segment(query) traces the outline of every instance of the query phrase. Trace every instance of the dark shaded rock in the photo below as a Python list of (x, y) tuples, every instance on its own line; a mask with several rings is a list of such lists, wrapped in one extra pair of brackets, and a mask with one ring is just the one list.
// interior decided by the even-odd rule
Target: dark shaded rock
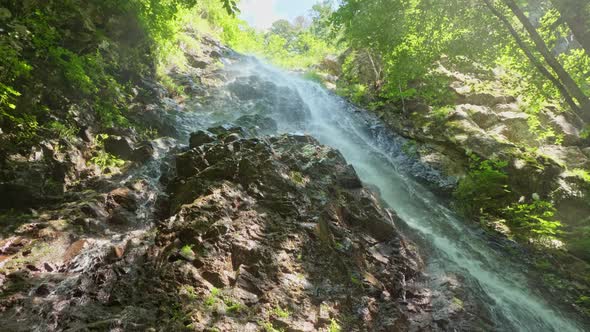
[(348, 165), (345, 170), (339, 178), (339, 184), (343, 187), (347, 189), (355, 189), (362, 188), (362, 183), (356, 172), (352, 166)]
[(105, 210), (104, 206), (102, 206), (96, 202), (87, 202), (89, 203), (85, 203), (80, 207), (80, 211), (87, 215), (87, 216), (97, 218), (105, 218), (108, 216), (108, 212)]
[(87, 126), (84, 126), (80, 128), (78, 132), (78, 137), (79, 137), (86, 142), (92, 142), (94, 138), (94, 136), (92, 133), (91, 129)]
[(339, 60), (338, 57), (331, 55), (324, 57), (319, 66), (320, 69), (334, 75), (338, 76), (341, 74), (342, 68), (342, 64)]
[(37, 296), (44, 297), (50, 294), (50, 292), (49, 287), (45, 284), (41, 284), (35, 291), (35, 295)]
[[(284, 321), (292, 331), (314, 331), (319, 303), (325, 302), (322, 321), (318, 326), (329, 324), (331, 319), (326, 312), (345, 310), (355, 322), (342, 328), (348, 331), (366, 325), (365, 318), (369, 320), (371, 329), (378, 330), (392, 318), (406, 319), (406, 313), (397, 304), (395, 298), (419, 275), (420, 259), (401, 239), (394, 224), (397, 216), (381, 207), (377, 199), (363, 186), (355, 172), (338, 151), (319, 144), (314, 138), (303, 135), (285, 135), (255, 139), (232, 137), (240, 128), (217, 128), (208, 129), (219, 137), (214, 141), (177, 155), (178, 178), (172, 180), (167, 190), (172, 202), (171, 215), (159, 234), (156, 242), (165, 243), (176, 241), (175, 248), (182, 244), (190, 245), (197, 258), (190, 261), (198, 267), (200, 277), (219, 289), (223, 298), (230, 293), (233, 300), (251, 306), (250, 311), (262, 310), (264, 304), (285, 309), (284, 303), (296, 303), (303, 311)], [(329, 300), (347, 297), (351, 306), (335, 308)], [(168, 256), (168, 260), (177, 264), (183, 260), (175, 249)], [(413, 307), (421, 309), (428, 305), (428, 301), (421, 299)], [(362, 308), (367, 314), (360, 318), (355, 308)], [(245, 328), (234, 320), (231, 324), (237, 330)], [(211, 299), (214, 309), (219, 302)], [(356, 287), (350, 276), (361, 285)], [(206, 297), (211, 289), (203, 289)], [(269, 312), (271, 319), (277, 315)], [(381, 293), (391, 294), (382, 298)]]
[(226, 276), (221, 272), (219, 271), (206, 270), (202, 272), (201, 273), (202, 277), (209, 282), (214, 286), (218, 288), (222, 288), (228, 286), (229, 283)]
[(135, 215), (128, 210), (121, 207), (115, 207), (117, 208), (113, 209), (107, 221), (111, 224), (116, 225), (122, 226), (127, 225), (133, 220), (135, 219)]
[(41, 202), (42, 202), (42, 198), (36, 188), (30, 187), (23, 184), (9, 183), (0, 183), (0, 197), (3, 197), (0, 201), (0, 209), (9, 209), (13, 208), (20, 209), (35, 206)]
[(224, 140), (225, 143), (229, 143), (237, 141), (237, 140), (241, 139), (241, 137), (240, 135), (236, 133), (231, 133), (233, 134), (228, 135)]
[(190, 135), (189, 144), (190, 148), (196, 148), (201, 146), (202, 145), (213, 142), (215, 139), (215, 137), (211, 135), (211, 134), (201, 130), (196, 132), (195, 132)]
[(124, 208), (129, 211), (135, 211), (138, 207), (138, 203), (136, 194), (132, 192), (129, 188), (123, 187), (124, 188), (119, 188), (112, 191), (107, 195), (107, 206), (111, 208), (115, 208), (119, 206)]
[(253, 134), (253, 136), (260, 135), (266, 135), (275, 134), (278, 129), (276, 121), (269, 117), (263, 116), (259, 114), (253, 115), (246, 115), (239, 118), (234, 122), (239, 126), (245, 128)]
[(132, 144), (129, 139), (125, 137), (115, 136), (110, 136), (104, 140), (104, 148), (106, 152), (111, 154), (117, 157), (127, 160), (131, 160), (132, 159), (134, 148), (133, 150)]
[(154, 153), (154, 148), (151, 142), (145, 142), (141, 144), (140, 143), (139, 147), (134, 150), (133, 151), (131, 158), (131, 160), (140, 163), (146, 162), (152, 158)]
[(222, 140), (232, 134), (237, 134), (241, 136), (246, 136), (246, 133), (243, 128), (230, 125), (220, 125), (222, 126), (213, 127), (208, 129), (208, 131), (212, 133)]
[(205, 59), (193, 57), (188, 57), (188, 61), (190, 66), (195, 67), (193, 68), (203, 69), (207, 68), (210, 64), (210, 62), (206, 61), (205, 60)]

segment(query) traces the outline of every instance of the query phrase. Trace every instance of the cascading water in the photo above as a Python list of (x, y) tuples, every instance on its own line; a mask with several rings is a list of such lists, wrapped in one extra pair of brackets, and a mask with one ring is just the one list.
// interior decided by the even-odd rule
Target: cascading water
[[(218, 123), (233, 122), (242, 115), (264, 112), (278, 123), (279, 132), (302, 132), (312, 135), (322, 143), (339, 149), (364, 182), (378, 189), (383, 201), (403, 219), (410, 236), (420, 244), (426, 257), (428, 274), (432, 280), (458, 275), (466, 292), (479, 301), (492, 319), (496, 330), (503, 331), (583, 331), (583, 327), (550, 305), (546, 299), (527, 283), (526, 278), (511, 259), (500, 251), (491, 248), (482, 233), (468, 227), (433, 194), (415, 180), (412, 174), (422, 173), (423, 177), (446, 181), (432, 170), (404, 155), (402, 147), (405, 140), (389, 132), (380, 121), (366, 112), (359, 111), (338, 97), (333, 95), (315, 83), (300, 78), (296, 75), (279, 70), (251, 58), (240, 58), (236, 63), (226, 63), (225, 70), (228, 78), (225, 88), (219, 89), (207, 104), (180, 121), (181, 131), (186, 133)], [(250, 91), (236, 98), (231, 88), (231, 83), (245, 79), (257, 81), (258, 87), (245, 85)], [(291, 112), (298, 108), (307, 108), (303, 119), (295, 119)], [(272, 107), (263, 111), (258, 101), (264, 97)], [(289, 100), (292, 95), (293, 103), (303, 99), (304, 105), (285, 105)]]

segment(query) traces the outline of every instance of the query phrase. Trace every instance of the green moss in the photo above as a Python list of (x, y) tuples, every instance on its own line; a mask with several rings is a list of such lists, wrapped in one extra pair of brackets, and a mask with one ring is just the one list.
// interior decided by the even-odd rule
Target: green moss
[(289, 179), (290, 177), (291, 181), (298, 185), (302, 186), (306, 184), (307, 182), (306, 178), (299, 172), (293, 171), (292, 170), (289, 174)]
[(97, 165), (103, 172), (114, 167), (120, 168), (125, 165), (125, 161), (121, 159), (116, 157), (113, 155), (102, 150), (99, 150), (96, 155), (89, 160), (89, 163)]
[(328, 332), (341, 332), (342, 330), (341, 326), (338, 323), (335, 319), (331, 319), (330, 324), (328, 328)]
[(195, 255), (194, 251), (192, 250), (193, 246), (194, 245), (185, 245), (181, 248), (180, 253), (181, 255), (187, 258), (190, 257), (194, 257)]
[(454, 107), (452, 106), (444, 106), (442, 107), (438, 107), (433, 109), (432, 114), (437, 121), (442, 121), (448, 117), (450, 113), (454, 111)]
[(456, 297), (455, 296), (452, 300), (452, 303), (456, 306), (460, 308), (463, 308), (464, 306), (464, 302), (460, 299)]
[(188, 298), (189, 300), (193, 301), (197, 299), (198, 297), (195, 290), (193, 286), (189, 285), (182, 285), (180, 291), (181, 294), (185, 294)]
[(281, 308), (280, 306), (277, 306), (273, 308), (272, 313), (273, 314), (278, 317), (283, 318), (289, 318), (290, 314), (290, 312)]
[(581, 169), (577, 168), (579, 169), (574, 169), (570, 171), (571, 174), (582, 179), (585, 182), (590, 184), (590, 172), (587, 171), (583, 169)]
[(215, 288), (212, 288), (209, 296), (205, 299), (204, 304), (207, 307), (212, 307), (218, 300), (220, 295), (220, 291), (219, 289), (214, 287)]
[(353, 274), (351, 274), (350, 277), (350, 281), (355, 285), (360, 286), (362, 285), (362, 281), (356, 276)]
[(409, 140), (408, 139), (402, 146), (402, 150), (406, 155), (410, 156), (415, 157), (418, 155), (417, 148), (417, 144), (415, 141)]

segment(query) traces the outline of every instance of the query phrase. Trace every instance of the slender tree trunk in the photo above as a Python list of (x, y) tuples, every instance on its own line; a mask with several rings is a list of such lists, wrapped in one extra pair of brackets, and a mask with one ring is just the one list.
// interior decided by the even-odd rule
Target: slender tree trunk
[(367, 51), (366, 49), (366, 53), (369, 59), (373, 69), (375, 76), (375, 82), (378, 82), (380, 79), (380, 73), (377, 68), (372, 56), (368, 49)]
[(581, 115), (580, 109), (573, 99), (568, 91), (565, 87), (534, 55), (506, 17), (492, 4), (490, 0), (483, 0), (483, 1), (491, 12), (501, 21), (515, 40), (515, 41), (531, 62), (539, 72), (555, 85), (562, 95), (566, 102), (573, 110), (576, 114)]
[(513, 0), (502, 0), (506, 4), (519, 20), (535, 44), (536, 48), (556, 74), (563, 84), (574, 98), (578, 101), (581, 109), (586, 113), (586, 112), (590, 113), (590, 99), (581, 89), (559, 62), (551, 52), (528, 18)]
[(575, 38), (582, 46), (588, 56), (590, 56), (590, 2), (583, 0), (551, 0), (554, 7), (559, 11), (560, 15), (572, 32)]

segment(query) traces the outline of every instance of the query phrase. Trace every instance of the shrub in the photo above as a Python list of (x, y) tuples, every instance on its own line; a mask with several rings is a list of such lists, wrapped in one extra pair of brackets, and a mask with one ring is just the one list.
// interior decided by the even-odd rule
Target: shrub
[(485, 214), (493, 214), (507, 205), (507, 202), (510, 198), (510, 191), (508, 188), (508, 175), (501, 169), (507, 166), (506, 162), (495, 160), (488, 160), (482, 161), (474, 155), (470, 155), (471, 160), (470, 169), (466, 177), (461, 180), (454, 194), (457, 203), (460, 211), (468, 217), (476, 217)]
[(525, 239), (529, 238), (546, 239), (551, 239), (556, 237), (560, 232), (561, 223), (553, 218), (556, 211), (552, 203), (540, 200), (536, 200), (531, 203), (515, 203), (502, 210), (506, 220), (506, 224), (518, 238)]

